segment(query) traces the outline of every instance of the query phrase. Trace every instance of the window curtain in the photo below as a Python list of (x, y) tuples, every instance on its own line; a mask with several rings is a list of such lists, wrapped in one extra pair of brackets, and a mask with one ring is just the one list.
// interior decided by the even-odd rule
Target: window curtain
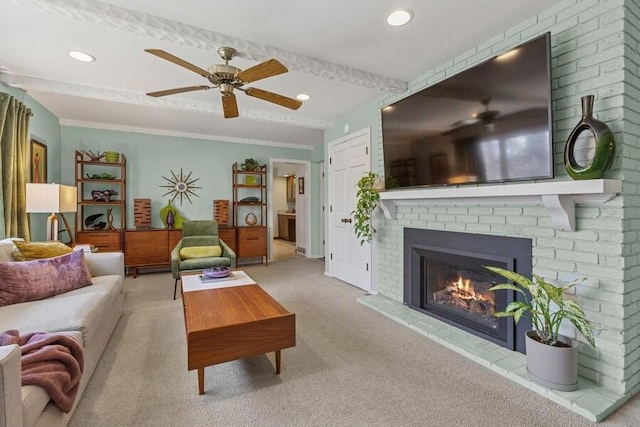
[(11, 95), (0, 92), (0, 162), (2, 166), (2, 172), (0, 176), (0, 237), (20, 237), (30, 240), (30, 236), (26, 206), (26, 188), (28, 157), (29, 125), (31, 110)]

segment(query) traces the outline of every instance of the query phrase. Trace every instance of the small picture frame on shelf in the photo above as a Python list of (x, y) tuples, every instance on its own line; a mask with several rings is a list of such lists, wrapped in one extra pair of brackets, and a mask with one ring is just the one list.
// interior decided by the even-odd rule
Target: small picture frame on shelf
[(304, 177), (299, 177), (298, 180), (298, 194), (304, 194)]

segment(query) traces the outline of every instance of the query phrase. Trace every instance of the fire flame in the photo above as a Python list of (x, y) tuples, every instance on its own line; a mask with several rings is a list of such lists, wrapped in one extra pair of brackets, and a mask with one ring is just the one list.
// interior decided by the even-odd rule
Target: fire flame
[(472, 284), (470, 279), (464, 279), (459, 276), (458, 281), (452, 283), (447, 287), (453, 297), (468, 300), (485, 301), (489, 303), (493, 306), (494, 302), (493, 294), (489, 293), (485, 294), (477, 293), (474, 288)]

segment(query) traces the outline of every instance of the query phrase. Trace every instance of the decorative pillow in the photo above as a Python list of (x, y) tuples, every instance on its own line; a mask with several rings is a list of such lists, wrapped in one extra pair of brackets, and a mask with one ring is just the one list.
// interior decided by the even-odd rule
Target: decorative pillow
[(82, 251), (72, 251), (71, 253), (57, 257), (21, 262), (10, 262), (0, 263), (0, 306), (8, 305), (22, 302), (38, 300), (86, 286), (91, 285), (91, 277)]
[(0, 262), (11, 262), (15, 261), (14, 255), (14, 251), (15, 247), (14, 241), (24, 241), (24, 239), (18, 238), (8, 238), (0, 240)]
[(180, 255), (181, 259), (207, 258), (208, 257), (218, 257), (222, 255), (222, 250), (220, 246), (192, 246), (190, 247), (184, 247), (180, 249)]
[[(70, 253), (74, 250), (68, 246), (58, 241), (50, 241), (46, 242), (14, 242), (24, 260), (28, 261), (37, 259), (50, 258)], [(20, 260), (17, 257), (16, 260)]]

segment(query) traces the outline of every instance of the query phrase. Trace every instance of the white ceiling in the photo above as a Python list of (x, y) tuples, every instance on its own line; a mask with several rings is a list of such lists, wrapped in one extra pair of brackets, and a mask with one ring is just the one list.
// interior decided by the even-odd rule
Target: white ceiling
[[(59, 117), (63, 124), (143, 131), (215, 139), (254, 141), (282, 146), (311, 147), (322, 143), (324, 130), (335, 120), (358, 106), (390, 92), (403, 92), (409, 82), (428, 70), (441, 64), (533, 16), (561, 0), (323, 0), (245, 0), (241, 2), (202, 0), (161, 1), (155, 0), (0, 0), (0, 81), (26, 90), (32, 97)], [(274, 57), (290, 68), (290, 72), (247, 85), (293, 97), (300, 92), (312, 96), (299, 110), (294, 111), (238, 93), (239, 118), (223, 119), (219, 94), (216, 89), (155, 98), (145, 96), (146, 92), (208, 83), (203, 77), (145, 52), (148, 47), (162, 49), (202, 68), (223, 62), (215, 51), (222, 46), (234, 47), (239, 53), (230, 64), (243, 69)], [(408, 26), (391, 28), (384, 22), (388, 14), (397, 8), (411, 9), (416, 16)], [(69, 58), (68, 50), (83, 50), (98, 58), (95, 63), (82, 63)]]

